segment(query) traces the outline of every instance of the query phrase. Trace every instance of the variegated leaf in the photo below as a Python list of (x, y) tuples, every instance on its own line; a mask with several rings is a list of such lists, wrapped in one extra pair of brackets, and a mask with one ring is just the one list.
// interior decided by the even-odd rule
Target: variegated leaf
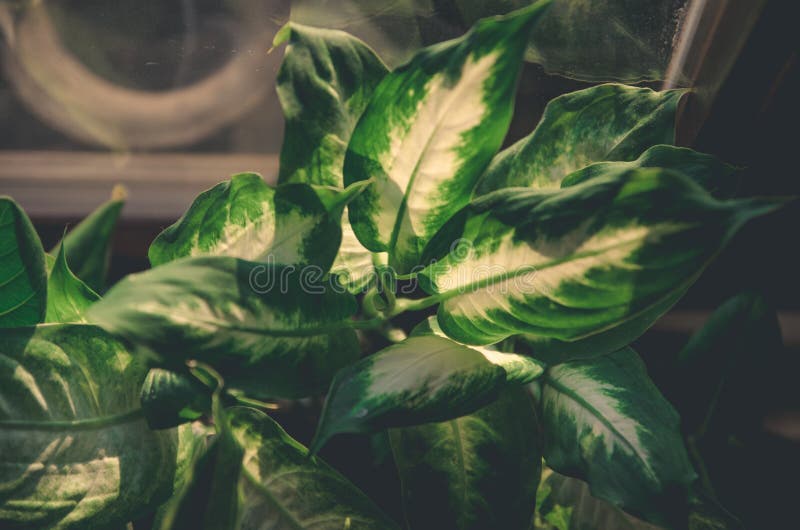
[(153, 432), (146, 427), (139, 405), (139, 389), (147, 368), (108, 334), (93, 326), (78, 324), (46, 324), (35, 327), (4, 330), (0, 335), (0, 527), (62, 530), (121, 526), (153, 509), (170, 495), (176, 463), (175, 431)]
[(654, 144), (673, 144), (676, 108), (685, 90), (670, 90), (662, 92), (616, 84), (606, 84), (566, 94), (550, 101), (540, 122), (533, 133), (498, 154), (478, 183), (475, 195), (481, 195), (506, 187), (530, 187), (536, 189), (556, 189), (566, 176), (592, 163), (604, 161), (632, 161)]
[(482, 20), (464, 37), (423, 49), (406, 65), (389, 74), (380, 84), (354, 131), (345, 158), (345, 184), (369, 179), (373, 184), (349, 206), (349, 218), (359, 239), (370, 251), (389, 253), (389, 264), (402, 273), (417, 265), (424, 245), (450, 216), (467, 203), (477, 179), (501, 144), (511, 117), (514, 91), (524, 49), (531, 28), (549, 2), (545, 0), (505, 17)]
[(281, 152), (279, 184), (291, 182), (344, 187), (342, 169), (347, 145), (357, 121), (366, 107), (375, 88), (387, 73), (387, 68), (369, 47), (360, 40), (344, 32), (317, 28), (289, 23), (276, 34), (274, 45), (287, 44), (283, 61), (279, 70), (276, 87), (285, 118), (284, 141)]
[(300, 397), (324, 390), (335, 372), (358, 357), (359, 347), (350, 320), (357, 308), (354, 296), (333, 289), (327, 282), (306, 274), (307, 270), (245, 261), (227, 257), (202, 257), (182, 259), (127, 278), (110, 290), (105, 298), (90, 307), (89, 320), (137, 345), (157, 353), (162, 363), (176, 365), (188, 359), (196, 359), (214, 366), (233, 387), (261, 396)]
[(715, 197), (722, 198), (729, 198), (733, 196), (737, 185), (736, 168), (720, 161), (713, 156), (697, 152), (690, 149), (663, 145), (657, 145), (650, 148), (635, 160), (627, 162), (599, 162), (585, 167), (566, 176), (561, 183), (562, 188), (579, 184), (595, 177), (608, 175), (616, 171), (623, 172), (629, 169), (644, 167), (658, 167), (678, 171), (690, 177)]
[(259, 174), (243, 173), (235, 175), (198, 196), (187, 212), (173, 225), (164, 230), (153, 242), (149, 251), (149, 258), (154, 267), (179, 258), (193, 256), (229, 256), (244, 259), (286, 265), (292, 264), (315, 265), (327, 272), (335, 256), (341, 239), (340, 219), (343, 207), (357, 188), (341, 193), (332, 200), (328, 196), (335, 192), (328, 190), (319, 192), (307, 184), (289, 184), (273, 188), (267, 185)]
[(14, 200), (9, 197), (0, 196), (0, 328), (36, 325), (44, 320), (46, 312), (47, 279), (44, 250), (37, 234), (27, 215)]
[(541, 467), (541, 438), (533, 402), (523, 386), (503, 390), (497, 401), (471, 414), (448, 421), (390, 430), (392, 449), (400, 476), (405, 514), (409, 527), (416, 530), (483, 529), (528, 530), (532, 517)]
[(63, 240), (50, 251), (53, 256), (57, 256), (63, 243), (69, 248), (68, 262), (70, 270), (94, 291), (100, 294), (105, 290), (111, 255), (113, 235), (127, 196), (127, 191), (123, 186), (118, 185), (113, 188), (110, 200), (100, 206), (65, 235)]
[(335, 530), (381, 530), (398, 528), (369, 499), (342, 475), (317, 458), (309, 458), (307, 449), (288, 436), (271, 418), (253, 409), (238, 407), (224, 411), (216, 404), (214, 415), (218, 433), (210, 448), (193, 463), (187, 483), (171, 503), (158, 528), (162, 530), (255, 530), (304, 529)]
[(524, 332), (534, 355), (552, 364), (576, 356), (604, 354), (626, 345), (669, 308), (745, 221), (779, 207), (780, 201), (762, 200), (717, 201), (683, 174), (656, 168), (644, 168), (612, 173), (563, 190), (548, 191), (508, 188), (476, 200), (442, 229), (426, 253), (431, 258), (442, 258), (420, 273), (421, 285), (439, 299), (438, 321), (445, 333), (456, 340), (472, 344), (490, 344)]
[(689, 484), (696, 478), (681, 438), (678, 415), (648, 378), (644, 365), (633, 350), (627, 348), (596, 359), (568, 362), (549, 368), (541, 380), (541, 419), (545, 435), (544, 456), (548, 466), (561, 473), (587, 480), (593, 495), (654, 523), (670, 525), (687, 513)]
[(73, 274), (69, 267), (65, 249), (66, 245), (61, 244), (58, 255), (50, 273), (47, 286), (47, 308), (45, 321), (53, 323), (86, 322), (85, 313), (89, 306), (101, 298), (91, 288)]
[(533, 380), (543, 372), (543, 366), (531, 358), (511, 353), (504, 353), (488, 348), (473, 348), (455, 342), (432, 331), (423, 330), (396, 345), (390, 346), (341, 370), (334, 379), (310, 450), (317, 452), (332, 435), (345, 432), (374, 432), (390, 427), (397, 427), (451, 419), (472, 412), (495, 399), (499, 391), (506, 386), (521, 385)]
[[(290, 23), (276, 35), (275, 46), (287, 42), (285, 54), (277, 79), (277, 90), (285, 118), (284, 141), (281, 152), (279, 183), (294, 182), (343, 187), (344, 181), (342, 173), (346, 149), (356, 123), (370, 99), (375, 88), (387, 73), (387, 69), (374, 52), (361, 41), (343, 32), (321, 29)], [(332, 271), (345, 277), (343, 282), (357, 291), (372, 272), (372, 255), (358, 240), (349, 223), (346, 210), (342, 223), (342, 241)]]

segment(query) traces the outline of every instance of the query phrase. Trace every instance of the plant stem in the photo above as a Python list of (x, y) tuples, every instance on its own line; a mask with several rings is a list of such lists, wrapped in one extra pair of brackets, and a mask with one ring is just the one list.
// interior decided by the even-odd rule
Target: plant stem
[(243, 395), (235, 395), (233, 396), (237, 403), (244, 405), (262, 409), (271, 410), (277, 410), (280, 408), (277, 404), (264, 402), (259, 400), (254, 399)]
[(408, 311), (419, 311), (438, 304), (442, 299), (441, 294), (415, 300), (409, 299), (398, 299), (392, 312), (387, 316), (390, 318)]

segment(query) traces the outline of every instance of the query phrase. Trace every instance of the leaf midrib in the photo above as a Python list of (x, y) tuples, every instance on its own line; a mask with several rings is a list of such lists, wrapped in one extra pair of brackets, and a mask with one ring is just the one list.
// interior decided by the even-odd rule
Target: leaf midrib
[[(495, 284), (504, 281), (508, 281), (526, 273), (535, 272), (550, 269), (571, 261), (598, 256), (621, 247), (627, 246), (639, 239), (643, 239), (640, 235), (636, 237), (601, 248), (597, 250), (571, 254), (559, 259), (555, 259), (540, 265), (528, 265), (520, 266), (510, 274), (505, 274), (502, 276), (496, 276), (470, 283), (464, 286), (457, 286), (449, 291), (442, 292), (437, 295), (441, 301), (445, 301), (455, 296), (469, 292), (474, 292), (478, 290)], [(664, 228), (647, 233), (646, 237), (650, 237), (654, 233), (661, 235), (674, 233), (687, 228), (687, 225), (677, 225), (670, 228)]]
[(0, 431), (5, 430), (24, 430), (47, 431), (73, 431), (96, 430), (134, 422), (144, 418), (143, 411), (139, 408), (124, 413), (79, 420), (56, 420), (48, 421), (14, 420), (0, 420)]
[[(549, 374), (545, 374), (543, 381), (545, 385), (549, 385), (555, 390), (573, 401), (578, 405), (584, 408), (594, 417), (598, 419), (616, 438), (622, 442), (643, 466), (647, 470), (652, 471), (650, 464), (641, 456), (639, 452), (628, 439), (624, 437), (622, 433), (617, 430), (615, 426), (590, 403), (576, 393), (570, 388), (553, 379)], [(578, 427), (576, 422), (576, 431)]]

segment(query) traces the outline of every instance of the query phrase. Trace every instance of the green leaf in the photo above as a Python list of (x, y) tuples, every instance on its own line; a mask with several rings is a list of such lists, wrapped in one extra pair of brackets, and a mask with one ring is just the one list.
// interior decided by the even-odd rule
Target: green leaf
[(0, 196), (0, 328), (35, 325), (43, 321), (46, 311), (47, 278), (45, 267), (45, 255), (39, 238), (27, 216), (17, 203), (8, 197)]
[(56, 529), (101, 528), (123, 524), (145, 514), (169, 496), (175, 469), (175, 433), (171, 431), (153, 432), (146, 427), (139, 405), (139, 389), (147, 369), (103, 331), (93, 325), (46, 325), (6, 330), (0, 335), (0, 525), (4, 528), (41, 528)]
[(227, 417), (216, 400), (215, 405), (215, 419), (216, 435), (211, 439), (207, 448), (195, 450), (186, 456), (192, 458), (187, 463), (182, 485), (175, 489), (175, 494), (159, 513), (154, 528), (161, 530), (209, 530), (218, 529), (234, 530), (239, 528), (241, 495), (239, 483), (242, 477), (242, 466), (245, 449), (233, 438)]
[(685, 90), (671, 90), (656, 92), (649, 89), (615, 84), (606, 84), (566, 94), (550, 101), (540, 122), (534, 132), (498, 154), (493, 160), (478, 184), (475, 194), (482, 195), (506, 187), (530, 187), (536, 189), (558, 189), (563, 179), (569, 174), (595, 162), (634, 160), (650, 147), (657, 144), (673, 144), (676, 109)]
[[(758, 200), (718, 201), (685, 176), (672, 171), (655, 168), (641, 168), (594, 178), (577, 186), (551, 191), (510, 188), (479, 198), (450, 221), (430, 244), (426, 259), (441, 258), (419, 274), (420, 284), (440, 301), (437, 320), (446, 334), (456, 340), (473, 344), (490, 344), (523, 332), (535, 356), (553, 364), (572, 356), (599, 355), (625, 346), (675, 302), (745, 221), (779, 207), (780, 201)], [(562, 349), (563, 342), (572, 344), (568, 354)]]
[(481, 529), (528, 530), (532, 517), (541, 467), (541, 439), (532, 401), (523, 386), (504, 390), (497, 401), (471, 414), (446, 422), (390, 430), (392, 446), (401, 481), (405, 514), (409, 527), (416, 530)]
[(775, 382), (770, 371), (783, 364), (781, 331), (775, 310), (761, 294), (746, 292), (729, 299), (714, 312), (702, 328), (694, 334), (678, 354), (674, 378), (680, 382), (678, 391), (671, 398), (680, 412), (686, 431), (697, 434), (721, 430), (725, 438), (760, 423), (770, 404), (770, 386)]
[(655, 145), (644, 152), (638, 159), (628, 162), (599, 162), (585, 167), (565, 177), (561, 184), (562, 188), (579, 184), (595, 177), (607, 175), (616, 171), (623, 172), (629, 169), (644, 167), (659, 167), (678, 171), (690, 177), (715, 197), (722, 198), (729, 198), (733, 196), (737, 185), (736, 168), (722, 162), (710, 155), (699, 153), (690, 149), (663, 145)]
[[(664, 528), (644, 521), (624, 512), (607, 502), (592, 496), (586, 483), (580, 480), (559, 474), (546, 467), (542, 473), (542, 481), (537, 492), (537, 515), (534, 530), (591, 530), (602, 529), (625, 530), (661, 530)], [(692, 500), (688, 519), (675, 527), (686, 528), (690, 530), (743, 530), (742, 524), (709, 499), (700, 498)]]
[(200, 418), (203, 414), (211, 411), (211, 390), (190, 374), (174, 372), (158, 368), (149, 371), (142, 387), (141, 394), (141, 405), (149, 427), (153, 429), (161, 429), (170, 428)]
[(279, 183), (294, 182), (343, 187), (344, 183), (342, 173), (345, 151), (356, 122), (364, 110), (378, 84), (388, 72), (387, 68), (369, 47), (360, 40), (342, 31), (329, 30), (289, 23), (276, 34), (273, 45), (288, 44), (277, 78), (276, 87), (285, 118), (284, 142), (281, 151)]
[(480, 21), (465, 37), (423, 49), (406, 65), (389, 74), (380, 84), (354, 131), (345, 158), (345, 183), (369, 180), (374, 183), (349, 206), (349, 218), (359, 239), (371, 251), (389, 253), (389, 264), (403, 274), (417, 264), (423, 247), (445, 221), (467, 203), (477, 179), (501, 144), (511, 119), (515, 86), (526, 41), (531, 28), (550, 0), (544, 0), (508, 16)]
[(62, 241), (51, 250), (49, 254), (58, 255), (62, 243), (66, 243), (69, 250), (68, 263), (74, 274), (83, 281), (95, 292), (102, 293), (105, 289), (111, 254), (113, 234), (127, 195), (125, 188), (117, 185), (112, 192), (111, 199), (99, 207), (71, 230), (67, 234)]
[[(666, 395), (678, 410), (692, 461), (698, 471), (705, 492), (718, 498), (720, 503), (747, 521), (759, 520), (761, 513), (772, 501), (773, 491), (754, 492), (752, 481), (737, 481), (742, 474), (770, 464), (765, 463), (763, 436), (765, 417), (796, 394), (791, 373), (794, 353), (783, 348), (780, 326), (775, 309), (761, 294), (745, 291), (722, 304), (676, 356), (674, 366), (663, 365), (658, 380)], [(782, 452), (778, 451), (767, 458), (772, 462), (780, 462)], [(698, 513), (698, 521), (706, 516)]]
[[(342, 173), (346, 149), (356, 123), (370, 99), (374, 90), (387, 72), (386, 67), (372, 50), (361, 41), (343, 32), (315, 28), (289, 23), (275, 36), (274, 46), (288, 42), (277, 80), (277, 90), (285, 118), (284, 141), (281, 152), (279, 183), (294, 182), (343, 187), (344, 181)], [(342, 240), (337, 257), (332, 267), (333, 271), (346, 276), (344, 284), (352, 284), (357, 291), (361, 283), (372, 272), (372, 255), (357, 239), (346, 217), (342, 223)]]
[[(193, 479), (198, 459), (203, 456), (214, 442), (214, 429), (200, 422), (194, 422), (181, 425), (176, 429), (178, 434), (178, 443), (175, 462), (176, 468), (173, 482), (172, 493), (169, 499), (156, 510), (153, 523), (151, 529), (167, 529), (174, 519), (172, 512), (176, 510), (176, 505), (181, 504), (186, 497), (185, 492), (188, 488), (187, 484)], [(164, 523), (169, 516), (169, 522)]]
[(243, 172), (199, 195), (186, 213), (174, 224), (159, 234), (150, 247), (149, 256), (152, 266), (158, 266), (183, 257), (208, 255), (213, 256), (226, 256), (285, 265), (315, 265), (326, 271), (330, 268), (342, 238), (339, 223), (344, 205), (359, 188), (336, 194), (333, 190), (317, 190), (306, 184), (288, 184), (275, 189), (267, 185), (259, 174)]
[(596, 359), (571, 362), (548, 368), (542, 381), (541, 416), (545, 434), (544, 457), (549, 467), (561, 473), (587, 480), (593, 495), (656, 524), (668, 524), (685, 518), (688, 502), (688, 486), (696, 477), (687, 456), (680, 433), (678, 415), (648, 378), (644, 365), (633, 350), (627, 348)]
[(585, 482), (556, 473), (547, 468), (542, 471), (542, 480), (537, 495), (537, 519), (534, 528), (538, 530), (591, 530), (602, 529), (625, 530), (660, 530), (661, 528), (636, 518), (615, 507), (607, 502), (596, 498), (591, 495)]
[(125, 278), (89, 309), (89, 318), (109, 331), (158, 354), (161, 362), (169, 366), (181, 365), (188, 359), (195, 359), (209, 364), (219, 371), (231, 386), (259, 396), (295, 398), (324, 391), (335, 371), (359, 358), (359, 346), (350, 318), (357, 310), (355, 298), (348, 293), (339, 292), (323, 279), (306, 274), (307, 270), (245, 261), (227, 257), (201, 257), (180, 260)]
[(221, 528), (233, 530), (266, 529), (373, 529), (380, 530), (397, 528), (366, 496), (336, 471), (317, 458), (310, 458), (306, 449), (290, 437), (270, 417), (252, 409), (237, 407), (224, 412), (219, 407), (214, 410), (219, 434), (209, 449), (193, 466), (193, 476), (172, 507), (160, 530), (215, 530)]
[(386, 348), (338, 371), (331, 386), (311, 449), (314, 454), (335, 434), (346, 432), (373, 432), (388, 428), (452, 419), (472, 412), (496, 399), (499, 391), (504, 387), (528, 383), (543, 373), (543, 366), (532, 359), (511, 353), (504, 353), (488, 348), (473, 348), (458, 343), (432, 332), (421, 332), (400, 343)]
[(87, 322), (85, 314), (90, 305), (100, 299), (99, 295), (73, 274), (69, 267), (65, 249), (66, 245), (61, 244), (58, 255), (49, 275), (47, 286), (47, 307), (45, 321), (51, 323)]

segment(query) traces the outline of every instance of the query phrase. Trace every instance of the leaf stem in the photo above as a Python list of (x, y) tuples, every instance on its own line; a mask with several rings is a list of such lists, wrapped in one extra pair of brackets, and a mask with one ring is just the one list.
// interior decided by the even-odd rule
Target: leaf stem
[(232, 395), (238, 404), (268, 410), (279, 410), (280, 407), (274, 403), (269, 403), (258, 400), (241, 395)]
[(435, 305), (439, 303), (443, 299), (442, 295), (435, 295), (420, 299), (398, 299), (393, 310), (388, 316), (389, 318), (394, 317), (402, 313), (409, 311), (419, 311)]

